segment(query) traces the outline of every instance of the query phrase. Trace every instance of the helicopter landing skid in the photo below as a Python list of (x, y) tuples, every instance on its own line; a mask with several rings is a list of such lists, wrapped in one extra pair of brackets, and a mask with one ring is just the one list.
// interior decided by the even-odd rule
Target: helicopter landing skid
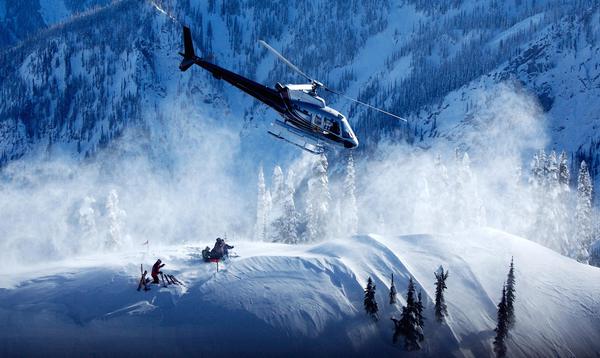
[(325, 149), (323, 143), (317, 139), (309, 137), (304, 133), (292, 126), (283, 122), (277, 120), (272, 123), (272, 128), (267, 132), (270, 134), (279, 139), (281, 139), (302, 149), (310, 153), (317, 155), (324, 153)]

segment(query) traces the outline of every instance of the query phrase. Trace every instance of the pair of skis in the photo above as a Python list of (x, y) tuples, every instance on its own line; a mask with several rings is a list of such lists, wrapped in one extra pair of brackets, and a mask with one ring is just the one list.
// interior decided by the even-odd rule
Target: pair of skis
[(137, 290), (138, 291), (140, 291), (143, 286), (144, 290), (145, 291), (151, 290), (150, 289), (148, 286), (150, 279), (146, 277), (147, 273), (148, 272), (143, 270), (143, 265), (141, 264), (140, 266), (141, 276)]
[(183, 285), (183, 283), (177, 279), (174, 275), (168, 274), (163, 274), (162, 272), (160, 273), (163, 284), (163, 287), (168, 287), (166, 286), (174, 284), (177, 285)]

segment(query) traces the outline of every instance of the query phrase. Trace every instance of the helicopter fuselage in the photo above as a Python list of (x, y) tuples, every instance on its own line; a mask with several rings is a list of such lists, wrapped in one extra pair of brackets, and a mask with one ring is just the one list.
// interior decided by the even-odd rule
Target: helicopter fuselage
[(186, 53), (180, 53), (184, 58), (180, 66), (180, 71), (185, 71), (194, 64), (198, 65), (211, 73), (215, 78), (223, 80), (257, 99), (277, 111), (284, 119), (283, 124), (290, 127), (295, 132), (310, 136), (317, 141), (322, 141), (332, 145), (340, 146), (346, 148), (354, 148), (358, 146), (358, 141), (345, 116), (334, 109), (327, 106), (322, 98), (317, 96), (311, 84), (297, 85), (284, 85), (277, 83), (274, 89), (263, 85), (196, 56), (192, 54)]

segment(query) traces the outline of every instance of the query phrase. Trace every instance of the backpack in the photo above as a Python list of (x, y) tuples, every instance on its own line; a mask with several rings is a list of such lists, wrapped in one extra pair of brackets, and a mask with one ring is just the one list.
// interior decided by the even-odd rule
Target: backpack
[(209, 247), (208, 246), (203, 250), (202, 251), (202, 256), (204, 261), (207, 262), (210, 260), (210, 251), (211, 251)]

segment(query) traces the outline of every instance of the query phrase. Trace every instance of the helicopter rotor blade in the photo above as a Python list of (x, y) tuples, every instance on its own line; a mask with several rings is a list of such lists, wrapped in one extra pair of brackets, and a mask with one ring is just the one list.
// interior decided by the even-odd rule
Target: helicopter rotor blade
[(280, 53), (263, 40), (259, 40), (259, 43), (268, 50), (270, 51), (293, 70), (311, 82), (314, 86), (323, 88), (328, 91), (332, 93), (343, 97), (349, 100), (367, 107), (387, 115), (403, 121), (408, 122), (406, 119), (384, 110), (371, 105), (367, 103), (354, 98), (350, 97), (343, 93), (329, 88), (309, 76), (288, 60)]
[(264, 41), (259, 39), (259, 43), (264, 47), (270, 51), (286, 64), (292, 69), (296, 72), (310, 81), (313, 82), (314, 80), (309, 76), (303, 72), (296, 66), (288, 60), (281, 54), (276, 50)]
[(371, 105), (367, 103), (354, 98), (350, 97), (345, 94), (344, 93), (333, 90), (327, 87), (324, 87), (324, 89), (332, 93), (343, 97), (347, 99), (356, 103), (361, 104), (368, 107), (369, 108), (377, 111), (408, 123), (407, 119), (406, 119), (394, 114), (379, 108)]

